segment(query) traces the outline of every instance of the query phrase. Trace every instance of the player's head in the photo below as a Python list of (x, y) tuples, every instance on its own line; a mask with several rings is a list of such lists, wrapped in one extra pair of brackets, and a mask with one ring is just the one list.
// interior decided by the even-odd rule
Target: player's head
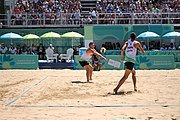
[(93, 49), (94, 49), (95, 46), (93, 42), (90, 42), (89, 45), (90, 48)]
[(131, 40), (135, 40), (136, 39), (136, 35), (133, 31), (130, 35)]

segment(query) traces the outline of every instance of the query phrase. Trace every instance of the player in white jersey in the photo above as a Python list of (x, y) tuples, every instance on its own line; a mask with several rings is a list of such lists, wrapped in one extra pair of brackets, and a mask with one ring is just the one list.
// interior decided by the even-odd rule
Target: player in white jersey
[[(125, 71), (124, 75), (120, 80), (118, 84), (114, 90), (114, 93), (117, 94), (118, 90), (128, 77), (131, 72), (132, 74), (132, 78), (134, 87), (134, 91), (137, 91), (136, 82), (136, 78), (135, 74), (136, 74), (134, 67), (134, 65), (136, 61), (136, 53), (138, 48), (144, 55), (145, 52), (142, 47), (140, 43), (134, 39), (136, 39), (136, 35), (133, 31), (130, 35), (130, 40), (126, 41), (122, 48), (121, 53), (121, 60), (125, 62)], [(125, 57), (124, 54), (124, 50), (125, 52)]]
[(89, 61), (91, 58), (93, 54), (98, 56), (102, 58), (106, 61), (106, 58), (104, 57), (100, 54), (94, 49), (94, 44), (95, 43), (91, 42), (89, 43), (89, 47), (84, 53), (81, 57), (79, 61), (80, 64), (86, 71), (87, 82), (89, 82), (89, 80), (92, 80), (92, 76), (93, 68), (91, 64), (90, 65)]

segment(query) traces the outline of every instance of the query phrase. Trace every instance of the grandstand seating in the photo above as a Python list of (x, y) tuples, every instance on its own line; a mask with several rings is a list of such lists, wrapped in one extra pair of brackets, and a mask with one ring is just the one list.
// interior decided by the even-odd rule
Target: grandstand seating
[[(47, 27), (49, 24), (51, 28), (53, 25), (66, 26), (70, 25), (71, 26), (73, 25), (78, 26), (86, 24), (180, 24), (180, 5), (179, 0), (122, 0), (17, 0), (13, 1), (14, 5), (12, 4), (10, 12), (10, 18), (8, 14), (4, 15), (0, 15), (0, 18), (5, 18), (0, 20), (4, 26), (11, 26), (18, 25), (22, 27), (22, 25), (26, 26), (33, 25), (43, 27)], [(8, 3), (11, 0), (7, 0)]]
[(159, 0), (153, 0), (155, 1), (148, 0), (150, 2), (146, 2), (148, 1), (146, 0), (142, 0), (142, 2), (135, 0), (16, 0), (16, 3), (13, 8), (13, 12), (17, 13), (18, 12), (29, 12), (27, 13), (34, 12), (39, 12), (37, 13), (46, 12), (57, 12), (61, 11), (69, 13), (71, 13), (75, 12), (76, 9), (80, 9), (82, 13), (83, 12), (87, 12), (91, 9), (89, 8), (95, 9), (99, 12), (111, 13), (115, 12), (119, 13), (121, 12), (126, 13), (131, 12), (135, 12), (139, 13), (144, 12), (146, 13), (151, 12), (157, 13), (162, 12), (173, 12), (180, 11), (179, 2), (178, 0), (163, 0), (165, 1)]

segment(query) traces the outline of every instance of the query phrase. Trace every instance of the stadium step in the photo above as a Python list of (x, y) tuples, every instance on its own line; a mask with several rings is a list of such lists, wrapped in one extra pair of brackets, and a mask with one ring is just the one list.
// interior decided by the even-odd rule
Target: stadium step
[(83, 13), (89, 13), (90, 9), (93, 9), (91, 8), (95, 9), (96, 7), (96, 0), (81, 0), (82, 10)]

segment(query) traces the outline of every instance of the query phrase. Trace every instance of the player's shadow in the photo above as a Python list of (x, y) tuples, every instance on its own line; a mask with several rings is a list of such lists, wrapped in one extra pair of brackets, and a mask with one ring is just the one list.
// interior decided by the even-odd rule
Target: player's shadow
[(90, 81), (91, 82), (83, 81), (71, 81), (71, 83), (81, 84), (90, 83), (94, 83)]
[(116, 95), (130, 95), (134, 93), (136, 93), (136, 91), (120, 91), (116, 93), (112, 92), (114, 93), (109, 93), (107, 94)]

